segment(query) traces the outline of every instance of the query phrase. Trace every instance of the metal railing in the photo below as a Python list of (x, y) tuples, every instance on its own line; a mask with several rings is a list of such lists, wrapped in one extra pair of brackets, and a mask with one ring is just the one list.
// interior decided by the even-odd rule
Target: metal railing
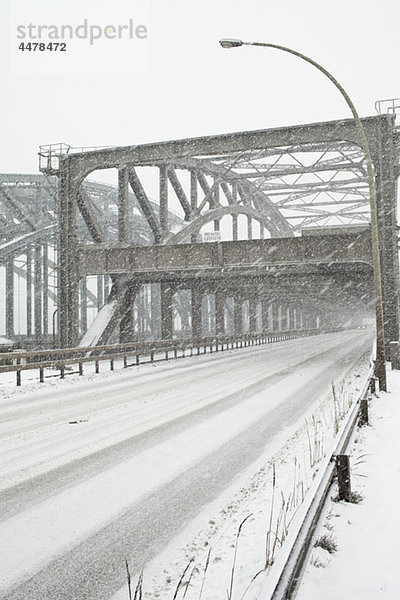
[(374, 373), (375, 367), (371, 356), (370, 369), (358, 398), (354, 403), (342, 424), (333, 444), (331, 452), (327, 454), (305, 499), (296, 525), (289, 533), (286, 543), (278, 557), (273, 569), (267, 578), (260, 598), (267, 600), (286, 600), (293, 599), (296, 595), (312, 548), (316, 538), (316, 532), (321, 513), (336, 475), (336, 457), (344, 454), (351, 440), (356, 426), (363, 414), (361, 410), (363, 403), (367, 402), (368, 395), (375, 391), (376, 381)]
[[(100, 372), (100, 361), (109, 361), (110, 369), (114, 370), (114, 360), (122, 359), (124, 368), (140, 364), (146, 357), (148, 362), (184, 357), (188, 351), (190, 356), (199, 355), (208, 352), (215, 352), (255, 345), (265, 344), (318, 334), (327, 332), (318, 329), (298, 330), (227, 336), (213, 336), (201, 338), (163, 340), (143, 343), (137, 342), (126, 344), (108, 345), (93, 347), (80, 347), (61, 349), (26, 351), (21, 350), (0, 354), (0, 373), (16, 372), (16, 385), (20, 386), (22, 382), (22, 372), (37, 369), (39, 373), (39, 382), (44, 382), (44, 369), (58, 369), (60, 377), (64, 379), (66, 370), (71, 365), (78, 365), (78, 371), (71, 371), (83, 376), (83, 364), (88, 363), (95, 363), (95, 373)], [(134, 363), (127, 363), (133, 359)]]

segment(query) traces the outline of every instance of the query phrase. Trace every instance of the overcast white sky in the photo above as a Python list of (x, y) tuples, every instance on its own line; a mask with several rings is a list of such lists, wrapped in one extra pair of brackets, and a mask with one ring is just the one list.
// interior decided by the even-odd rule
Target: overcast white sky
[[(62, 141), (74, 146), (122, 145), (243, 130), (256, 129), (349, 117), (349, 111), (336, 90), (318, 71), (294, 57), (270, 49), (246, 48), (222, 50), (217, 41), (222, 37), (235, 37), (250, 40), (275, 42), (302, 51), (321, 63), (336, 76), (349, 93), (363, 116), (374, 114), (374, 100), (400, 96), (400, 42), (399, 29), (400, 3), (396, 0), (339, 0), (331, 2), (316, 0), (116, 0), (102, 4), (93, 0), (1, 0), (1, 98), (2, 138), (0, 161), (0, 172), (37, 172), (37, 146)], [(37, 68), (39, 58), (18, 51), (15, 23), (80, 23), (85, 19), (101, 25), (124, 23), (129, 17), (148, 26), (148, 40), (123, 42), (109, 40), (91, 48), (83, 40), (73, 45), (67, 58), (61, 54), (52, 57), (53, 70), (65, 71), (64, 61), (74, 56), (76, 71), (86, 69), (91, 59), (94, 71), (99, 71), (99, 57), (104, 55), (104, 72), (93, 74), (28, 74)], [(14, 59), (25, 60), (25, 74), (17, 74)]]

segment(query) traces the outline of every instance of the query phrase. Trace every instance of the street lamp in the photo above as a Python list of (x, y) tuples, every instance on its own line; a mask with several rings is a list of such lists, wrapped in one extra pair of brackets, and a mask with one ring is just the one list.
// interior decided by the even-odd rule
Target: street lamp
[(236, 39), (227, 39), (220, 39), (220, 45), (224, 48), (231, 48), (243, 46), (257, 46), (277, 49), (296, 56), (317, 68), (320, 71), (332, 82), (344, 98), (352, 113), (359, 135), (367, 166), (368, 181), (370, 201), (372, 254), (373, 260), (374, 287), (376, 318), (376, 333), (377, 337), (376, 360), (376, 372), (379, 382), (379, 386), (381, 390), (386, 391), (386, 372), (384, 338), (383, 303), (382, 298), (381, 275), (378, 230), (376, 196), (373, 166), (369, 147), (364, 128), (354, 105), (347, 93), (337, 80), (323, 67), (315, 61), (301, 53), (292, 49), (277, 44), (257, 42), (246, 42)]

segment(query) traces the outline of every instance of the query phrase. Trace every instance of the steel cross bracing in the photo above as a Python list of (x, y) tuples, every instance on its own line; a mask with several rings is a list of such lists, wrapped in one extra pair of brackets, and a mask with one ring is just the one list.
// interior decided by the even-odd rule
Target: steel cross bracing
[[(276, 207), (287, 222), (291, 232), (299, 232), (303, 228), (312, 224), (320, 226), (339, 225), (350, 225), (369, 222), (369, 201), (363, 152), (359, 147), (343, 142), (274, 148), (275, 150), (246, 152), (235, 155), (209, 157), (206, 164), (203, 158), (203, 169), (210, 175), (218, 169), (226, 169), (225, 181), (240, 186), (244, 182), (249, 183)], [(202, 161), (198, 161), (199, 169)]]

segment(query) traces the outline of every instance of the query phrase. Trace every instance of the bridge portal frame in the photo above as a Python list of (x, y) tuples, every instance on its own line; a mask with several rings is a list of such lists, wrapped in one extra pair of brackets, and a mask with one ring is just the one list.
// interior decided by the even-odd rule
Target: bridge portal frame
[[(78, 332), (78, 290), (76, 214), (78, 206), (85, 219), (85, 204), (80, 190), (84, 179), (95, 170), (115, 168), (119, 171), (120, 191), (119, 220), (121, 241), (126, 239), (126, 223), (124, 214), (126, 182), (136, 166), (147, 165), (159, 165), (163, 161), (171, 161), (175, 159), (227, 154), (252, 150), (316, 143), (340, 142), (345, 141), (361, 147), (356, 125), (352, 119), (341, 120), (254, 131), (227, 134), (124, 147), (110, 148), (59, 156), (59, 296), (60, 343), (62, 347), (74, 346), (77, 342)], [(378, 229), (382, 275), (382, 287), (385, 335), (387, 343), (398, 339), (399, 326), (398, 287), (399, 279), (398, 264), (396, 209), (397, 179), (399, 175), (398, 158), (394, 138), (394, 115), (380, 115), (362, 119), (373, 161), (377, 195)], [(86, 221), (96, 243), (103, 242), (95, 223), (86, 209)], [(166, 207), (160, 205), (160, 221)], [(131, 175), (132, 187), (138, 184)], [(160, 188), (160, 201), (163, 194)], [(193, 222), (193, 231), (197, 225)], [(155, 239), (156, 243), (163, 240)], [(140, 194), (140, 187), (136, 191)]]

